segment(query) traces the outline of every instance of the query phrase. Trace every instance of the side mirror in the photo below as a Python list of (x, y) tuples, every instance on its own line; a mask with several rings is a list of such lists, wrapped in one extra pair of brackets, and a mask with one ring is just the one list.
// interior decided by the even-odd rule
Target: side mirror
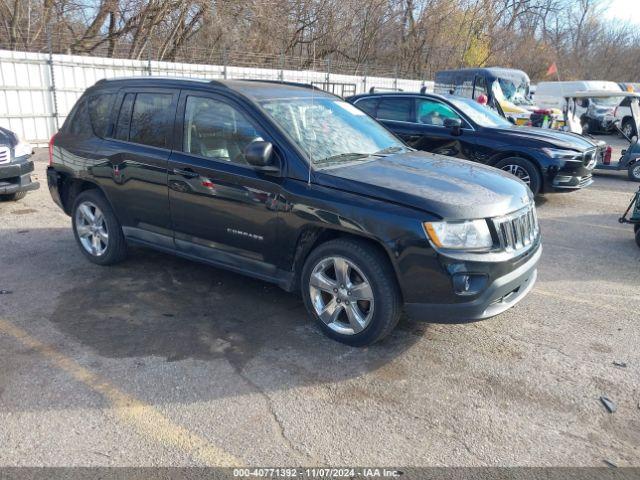
[(270, 172), (277, 172), (279, 171), (278, 167), (273, 165), (273, 146), (271, 142), (261, 141), (254, 141), (246, 146), (243, 153), (248, 163), (261, 171)]
[(452, 132), (453, 135), (461, 135), (462, 131), (461, 132), (462, 123), (461, 119), (457, 118), (445, 118), (443, 122), (444, 127), (449, 128)]

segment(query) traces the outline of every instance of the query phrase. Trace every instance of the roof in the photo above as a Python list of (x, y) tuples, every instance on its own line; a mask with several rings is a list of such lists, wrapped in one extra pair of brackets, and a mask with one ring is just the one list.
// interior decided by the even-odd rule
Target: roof
[(448, 94), (439, 94), (428, 92), (385, 92), (374, 92), (372, 93), (365, 93), (347, 97), (347, 100), (353, 101), (362, 98), (372, 97), (389, 96), (419, 96), (431, 98), (442, 99), (447, 100), (459, 98), (467, 98)]
[(208, 86), (216, 90), (223, 88), (232, 90), (256, 100), (280, 98), (293, 98), (316, 97), (321, 96), (334, 98), (334, 95), (323, 91), (309, 84), (263, 80), (213, 80), (198, 78), (189, 78), (154, 76), (141, 76), (137, 77), (120, 77), (100, 80), (94, 85), (97, 87), (110, 85), (118, 87), (127, 86), (154, 86), (172, 88), (195, 88), (201, 89)]
[(565, 98), (600, 98), (623, 97), (640, 97), (640, 93), (634, 92), (619, 91), (605, 90), (584, 90), (582, 91), (577, 91), (561, 94)]
[(458, 72), (465, 73), (480, 73), (478, 72), (488, 73), (493, 76), (513, 79), (514, 78), (525, 78), (529, 79), (527, 73), (521, 70), (502, 67), (485, 67), (483, 68), (476, 68), (454, 69), (440, 71), (436, 72), (436, 76), (439, 74), (449, 74)]

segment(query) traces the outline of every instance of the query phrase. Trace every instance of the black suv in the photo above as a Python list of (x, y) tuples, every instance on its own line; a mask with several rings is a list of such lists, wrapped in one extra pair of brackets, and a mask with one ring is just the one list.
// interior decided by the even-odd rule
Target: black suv
[(147, 78), (102, 80), (83, 94), (52, 142), (48, 182), (53, 199), (72, 218), (74, 233), (83, 254), (94, 263), (105, 265), (123, 260), (129, 244), (147, 246), (273, 282), (289, 291), (300, 290), (307, 309), (328, 336), (351, 345), (368, 345), (387, 335), (397, 323), (403, 304), (409, 313), (428, 321), (467, 321), (491, 317), (514, 305), (532, 288), (542, 248), (532, 195), (524, 183), (498, 170), (470, 162), (414, 151), (360, 110), (334, 96), (306, 87), (271, 82), (178, 80)]
[(548, 129), (515, 126), (493, 111), (471, 99), (450, 95), (441, 95), (418, 93), (374, 93), (351, 97), (346, 99), (377, 119), (409, 145), (420, 150), (471, 160), (496, 167), (515, 175), (529, 185), (534, 194), (556, 191), (569, 191), (585, 187), (593, 183), (592, 171), (598, 161), (604, 158), (606, 146), (602, 141), (597, 143), (579, 135)]
[(0, 200), (16, 201), (22, 199), (28, 192), (39, 188), (39, 183), (32, 181), (31, 177), (34, 167), (31, 157), (32, 153), (32, 145), (21, 141), (15, 133), (7, 129), (0, 127)]

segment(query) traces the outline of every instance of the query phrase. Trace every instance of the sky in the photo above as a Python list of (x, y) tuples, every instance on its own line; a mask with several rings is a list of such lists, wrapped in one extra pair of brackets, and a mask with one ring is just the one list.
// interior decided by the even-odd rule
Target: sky
[(607, 16), (612, 19), (627, 21), (640, 25), (640, 0), (610, 0), (610, 6), (605, 11)]

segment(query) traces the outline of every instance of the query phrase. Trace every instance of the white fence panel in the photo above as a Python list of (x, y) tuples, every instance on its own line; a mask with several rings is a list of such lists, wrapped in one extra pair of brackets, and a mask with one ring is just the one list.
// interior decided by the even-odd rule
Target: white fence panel
[(367, 92), (372, 87), (383, 90), (398, 89), (405, 91), (419, 91), (421, 87), (426, 85), (428, 91), (433, 89), (433, 82), (414, 80), (348, 75), (306, 70), (285, 70), (266, 68), (180, 63), (66, 55), (52, 55), (50, 63), (48, 54), (0, 50), (0, 125), (15, 132), (22, 138), (36, 145), (46, 145), (48, 140), (64, 121), (69, 112), (84, 90), (104, 78), (151, 75), (208, 78), (213, 79), (251, 79), (274, 80), (313, 84), (329, 89), (332, 85), (334, 93), (346, 95)]

